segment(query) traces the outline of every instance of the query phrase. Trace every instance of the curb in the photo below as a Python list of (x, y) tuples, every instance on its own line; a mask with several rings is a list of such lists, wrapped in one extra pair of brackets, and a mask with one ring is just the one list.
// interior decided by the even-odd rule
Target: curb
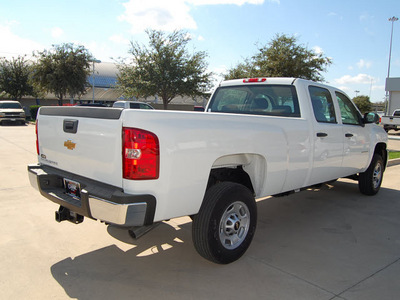
[(398, 159), (392, 159), (388, 161), (387, 166), (388, 167), (395, 166), (400, 164), (400, 158), (396, 158)]

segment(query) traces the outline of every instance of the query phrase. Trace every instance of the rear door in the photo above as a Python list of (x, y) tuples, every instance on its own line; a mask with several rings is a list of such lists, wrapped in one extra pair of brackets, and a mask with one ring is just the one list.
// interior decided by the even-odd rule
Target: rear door
[(326, 88), (323, 87), (310, 85), (308, 88), (314, 116), (313, 122), (313, 131), (312, 135), (314, 148), (313, 151), (313, 165), (310, 180), (310, 184), (314, 184), (324, 182), (341, 177), (343, 173), (341, 169), (343, 156), (343, 148), (344, 138), (342, 130), (342, 126), (338, 121), (334, 103), (331, 92)]

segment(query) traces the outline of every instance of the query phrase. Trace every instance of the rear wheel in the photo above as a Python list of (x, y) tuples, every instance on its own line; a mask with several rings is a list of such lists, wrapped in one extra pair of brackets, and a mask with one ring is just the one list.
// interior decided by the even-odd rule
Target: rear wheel
[(378, 154), (374, 154), (372, 160), (368, 169), (364, 172), (359, 174), (359, 188), (360, 192), (366, 195), (373, 195), (377, 194), (380, 188), (382, 182), (384, 169), (384, 163), (382, 157)]
[(230, 182), (223, 182), (213, 186), (207, 191), (201, 208), (198, 214), (194, 216), (192, 230), (193, 243), (198, 253), (203, 257), (213, 262), (223, 264), (230, 263), (238, 259), (245, 253), (249, 246), (255, 233), (257, 218), (257, 210), (254, 198), (250, 190), (242, 185)]

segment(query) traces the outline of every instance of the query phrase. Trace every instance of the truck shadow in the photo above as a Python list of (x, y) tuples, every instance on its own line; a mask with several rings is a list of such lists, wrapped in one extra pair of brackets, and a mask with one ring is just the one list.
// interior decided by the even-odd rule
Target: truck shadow
[(382, 188), (378, 197), (368, 197), (361, 195), (354, 183), (340, 181), (330, 185), (324, 185), (317, 189), (312, 189), (285, 197), (276, 198), (272, 197), (258, 202), (258, 228), (252, 244), (242, 259), (229, 265), (219, 265), (208, 262), (199, 256), (194, 249), (191, 238), (191, 222), (176, 224), (164, 223), (136, 241), (131, 238), (127, 231), (112, 227), (108, 227), (109, 234), (124, 244), (124, 250), (114, 244), (73, 258), (69, 257), (51, 266), (51, 274), (63, 288), (69, 297), (80, 299), (149, 299), (170, 298), (181, 299), (240, 298), (253, 299), (261, 297), (267, 293), (292, 293), (291, 290), (298, 292), (298, 282), (300, 277), (305, 279), (302, 289), (311, 289), (320, 291), (317, 286), (323, 287), (324, 293), (335, 285), (346, 284), (357, 281), (361, 273), (372, 272), (381, 259), (375, 257), (379, 249), (389, 254), (398, 255), (398, 244), (400, 240), (400, 234), (397, 229), (400, 210), (400, 191)]

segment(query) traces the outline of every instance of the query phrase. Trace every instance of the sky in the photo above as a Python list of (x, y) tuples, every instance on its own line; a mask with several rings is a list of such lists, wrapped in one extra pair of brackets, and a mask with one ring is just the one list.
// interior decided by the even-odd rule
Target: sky
[(257, 53), (257, 45), (267, 45), (278, 33), (296, 37), (299, 44), (331, 58), (332, 63), (323, 74), (326, 83), (342, 89), (352, 98), (358, 95), (368, 95), (372, 102), (382, 102), (385, 96), (385, 82), (388, 72), (391, 31), (393, 24), (393, 32), (390, 77), (400, 77), (400, 20), (392, 23), (388, 19), (394, 16), (400, 17), (400, 0), (338, 0), (334, 1), (322, 0), (146, 0), (15, 0), (0, 0), (0, 57), (10, 58), (25, 55), (31, 57), (33, 51), (42, 51), (63, 43), (71, 43), (84, 46), (95, 58), (104, 62), (115, 62), (117, 58), (129, 58), (130, 41), (147, 44), (146, 28), (169, 32), (177, 29), (186, 31), (192, 39), (188, 46), (189, 51), (206, 51), (208, 56), (209, 71), (220, 74)]

